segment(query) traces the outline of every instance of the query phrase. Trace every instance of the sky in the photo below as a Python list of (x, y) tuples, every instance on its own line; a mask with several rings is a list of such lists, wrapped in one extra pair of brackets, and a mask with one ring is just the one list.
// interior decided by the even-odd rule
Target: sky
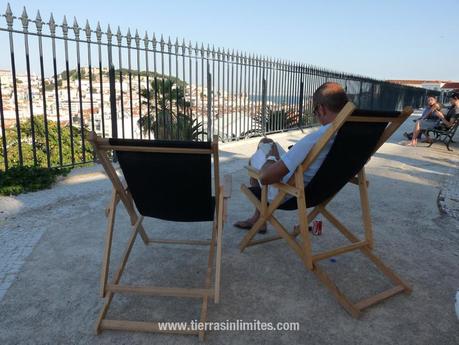
[[(161, 33), (170, 38), (207, 44), (270, 57), (309, 64), (333, 70), (357, 74), (379, 79), (400, 79), (459, 80), (459, 70), (457, 60), (459, 53), (458, 34), (459, 0), (426, 1), (422, 0), (381, 0), (377, 1), (363, 0), (330, 0), (326, 1), (294, 0), (236, 0), (230, 1), (212, 0), (177, 0), (171, 1), (141, 0), (121, 1), (91, 0), (66, 1), (48, 0), (11, 0), (10, 4), (14, 14), (20, 16), (24, 5), (30, 17), (34, 18), (38, 9), (44, 21), (48, 21), (51, 11), (59, 24), (66, 14), (70, 25), (76, 17), (80, 25), (84, 25), (87, 19), (94, 28), (99, 20), (104, 30), (109, 23), (114, 30), (119, 26), (124, 34), (129, 27), (133, 33), (137, 28), (142, 37), (146, 30), (150, 37), (155, 32), (158, 38)], [(5, 32), (0, 41), (6, 49), (0, 55), (0, 64), (9, 59)], [(8, 2), (0, 0), (0, 12), (4, 13)], [(0, 17), (1, 27), (5, 27), (5, 19)]]

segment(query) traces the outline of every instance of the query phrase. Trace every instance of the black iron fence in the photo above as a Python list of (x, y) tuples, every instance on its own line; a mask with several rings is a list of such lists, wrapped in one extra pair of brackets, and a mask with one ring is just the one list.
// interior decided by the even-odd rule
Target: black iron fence
[(317, 87), (327, 81), (335, 81), (343, 85), (351, 99), (361, 108), (398, 109), (405, 105), (420, 107), (425, 101), (428, 90), (403, 86), (354, 75), (335, 72), (303, 64), (195, 44), (144, 34), (142, 38), (137, 31), (122, 33), (119, 28), (114, 33), (109, 26), (104, 32), (99, 24), (94, 28), (87, 22), (83, 27), (75, 20), (71, 26), (65, 18), (58, 25), (52, 15), (46, 23), (39, 14), (30, 20), (25, 9), (19, 18), (14, 16), (8, 5), (0, 31), (0, 39), (9, 50), (9, 58), (5, 47), (0, 74), (0, 111), (1, 127), (0, 170), (15, 165), (65, 166), (93, 161), (93, 155), (86, 138), (89, 131), (94, 131), (105, 137), (187, 140), (206, 140), (216, 133), (223, 142), (313, 125), (312, 106), (312, 94)]

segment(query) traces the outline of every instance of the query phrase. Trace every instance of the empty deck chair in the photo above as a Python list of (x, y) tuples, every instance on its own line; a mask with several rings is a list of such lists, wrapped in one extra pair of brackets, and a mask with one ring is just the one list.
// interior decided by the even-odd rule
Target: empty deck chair
[[(303, 162), (297, 169), (288, 184), (280, 183), (273, 184), (280, 190), (271, 204), (267, 200), (267, 185), (261, 188), (241, 186), (241, 190), (260, 212), (261, 216), (245, 236), (240, 243), (241, 252), (249, 246), (260, 244), (279, 239), (284, 239), (292, 250), (298, 255), (306, 267), (316, 275), (331, 291), (338, 301), (352, 316), (357, 317), (363, 309), (403, 291), (407, 293), (411, 293), (411, 288), (403, 281), (378, 258), (373, 253), (373, 238), (367, 190), (368, 184), (365, 173), (365, 165), (374, 153), (394, 132), (412, 112), (411, 108), (406, 108), (401, 112), (391, 112), (356, 110), (352, 103), (348, 102), (327, 131), (311, 150)], [(319, 261), (355, 250), (359, 250), (371, 260), (393, 283), (395, 287), (353, 304), (338, 288), (324, 271), (318, 265)], [(363, 225), (365, 238), (360, 240), (325, 207), (348, 182), (358, 185), (360, 192)], [(349, 240), (351, 244), (320, 253), (313, 253), (311, 240), (307, 225), (320, 213)], [(335, 140), (327, 156), (313, 179), (304, 187), (303, 173), (316, 158), (318, 154), (336, 132)], [(299, 226), (288, 232), (274, 215), (276, 209), (289, 210), (297, 210)], [(259, 240), (253, 239), (265, 221), (271, 224), (279, 235)], [(260, 179), (259, 171), (247, 166), (250, 177)], [(286, 195), (293, 197), (284, 202)], [(298, 235), (302, 241), (297, 241)], [(310, 211), (306, 210), (315, 207)]]
[[(113, 190), (110, 204), (106, 211), (108, 222), (106, 234), (101, 277), (101, 295), (106, 299), (96, 325), (96, 332), (106, 329), (176, 333), (185, 333), (198, 334), (202, 340), (205, 331), (190, 330), (182, 331), (160, 330), (157, 322), (145, 322), (122, 320), (107, 320), (106, 315), (115, 293), (167, 296), (198, 298), (202, 300), (200, 321), (205, 323), (209, 299), (219, 303), (221, 266), (223, 220), (225, 216), (226, 199), (229, 197), (231, 181), (225, 176), (225, 185), (220, 183), (219, 172), (218, 143), (215, 137), (213, 142), (180, 142), (152, 140), (102, 139), (91, 133), (90, 139), (98, 158), (113, 185)], [(124, 284), (120, 281), (135, 240), (139, 234), (145, 245), (153, 245), (172, 244), (210, 245), (209, 254), (203, 288), (134, 286)], [(151, 239), (142, 225), (143, 217), (151, 217), (169, 221), (192, 222), (213, 221), (211, 240), (191, 240)], [(108, 282), (110, 257), (112, 244), (116, 208), (119, 202), (123, 204), (129, 214), (132, 231), (121, 260), (112, 281)], [(121, 180), (109, 159), (111, 150), (116, 153), (125, 181)], [(212, 157), (214, 174), (214, 197), (212, 193)], [(145, 265), (154, 265), (154, 262), (145, 262)], [(215, 259), (215, 272), (213, 269)]]

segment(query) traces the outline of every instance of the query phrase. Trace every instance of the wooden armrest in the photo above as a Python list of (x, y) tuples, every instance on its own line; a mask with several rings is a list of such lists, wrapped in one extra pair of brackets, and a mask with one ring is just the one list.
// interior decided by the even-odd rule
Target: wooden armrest
[(272, 186), (293, 196), (298, 196), (299, 192), (298, 188), (296, 188), (290, 185), (282, 183), (273, 183)]
[(262, 177), (261, 176), (260, 171), (256, 169), (251, 166), (245, 166), (245, 167), (248, 171), (249, 176), (258, 180)]
[(222, 208), (223, 206), (223, 222), (225, 223), (227, 222), (227, 218), (228, 210), (227, 212), (228, 206), (228, 200), (231, 196), (232, 188), (232, 179), (231, 175), (224, 175), (223, 178), (223, 184), (220, 185), (220, 194), (223, 190), (223, 202), (221, 206)]

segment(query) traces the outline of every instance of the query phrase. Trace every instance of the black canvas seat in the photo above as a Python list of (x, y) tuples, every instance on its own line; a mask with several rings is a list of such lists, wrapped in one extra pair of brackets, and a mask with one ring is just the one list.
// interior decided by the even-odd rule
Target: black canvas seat
[[(297, 168), (288, 183), (273, 183), (278, 192), (274, 199), (268, 202), (268, 186), (254, 187), (241, 186), (241, 190), (260, 213), (260, 217), (240, 242), (240, 250), (244, 251), (247, 247), (281, 239), (285, 240), (287, 244), (299, 257), (307, 269), (314, 273), (350, 314), (356, 317), (366, 308), (401, 292), (410, 293), (412, 289), (377, 257), (373, 253), (373, 234), (368, 197), (368, 183), (365, 172), (365, 165), (379, 148), (412, 113), (412, 108), (405, 108), (402, 112), (394, 111), (373, 111), (356, 109), (352, 103), (348, 102), (322, 136), (311, 149), (302, 163)], [(395, 286), (378, 294), (354, 303), (343, 293), (319, 266), (319, 261), (357, 250), (369, 258), (381, 272), (385, 274)], [(327, 209), (327, 205), (333, 198), (348, 182), (358, 185), (364, 232), (364, 239), (360, 239), (355, 235)], [(308, 225), (318, 214), (322, 214), (351, 244), (318, 253), (313, 252), (311, 239), (308, 230)], [(305, 187), (303, 174), (311, 165), (330, 140), (334, 140), (329, 152), (312, 180)], [(297, 226), (290, 233), (273, 214), (278, 210), (297, 210)], [(277, 236), (267, 237), (260, 239), (255, 238), (260, 228), (268, 221), (277, 232)], [(260, 171), (247, 166), (250, 177), (260, 181)]]
[[(137, 208), (141, 215), (165, 220), (187, 222), (210, 221), (214, 220), (215, 198), (212, 194), (211, 154), (162, 153), (117, 151), (117, 157), (124, 176)], [(122, 146), (167, 148), (198, 149), (211, 150), (212, 142), (190, 142), (151, 140), (108, 139), (111, 145)]]
[[(202, 340), (204, 336), (204, 329), (192, 329), (180, 330), (160, 328), (159, 322), (149, 322), (126, 320), (110, 320), (105, 317), (114, 296), (119, 293), (194, 298), (201, 299), (200, 323), (206, 321), (209, 300), (219, 303), (220, 293), (222, 245), (222, 234), (227, 200), (230, 195), (230, 179), (225, 176), (224, 183), (220, 184), (218, 148), (218, 138), (214, 138), (213, 142), (186, 142), (153, 140), (103, 139), (91, 132), (90, 139), (99, 160), (113, 185), (112, 199), (105, 213), (108, 219), (101, 276), (101, 294), (105, 299), (103, 308), (96, 323), (96, 333), (105, 329), (190, 334), (197, 334)], [(120, 280), (138, 234), (146, 245), (208, 245), (209, 249), (204, 286), (200, 288), (144, 286), (121, 284)], [(187, 239), (183, 240), (150, 238), (142, 223), (144, 217), (176, 222), (203, 222), (212, 221), (211, 239)], [(120, 263), (111, 283), (108, 277), (115, 219), (115, 210), (120, 202), (124, 205), (130, 218), (132, 230)], [(110, 152), (116, 154), (124, 179), (120, 179), (110, 160)], [(158, 262), (145, 262), (146, 265), (158, 265)], [(187, 231), (192, 232), (194, 227), (190, 225)], [(212, 192), (212, 177), (214, 185)], [(173, 231), (172, 227), (167, 231)]]

